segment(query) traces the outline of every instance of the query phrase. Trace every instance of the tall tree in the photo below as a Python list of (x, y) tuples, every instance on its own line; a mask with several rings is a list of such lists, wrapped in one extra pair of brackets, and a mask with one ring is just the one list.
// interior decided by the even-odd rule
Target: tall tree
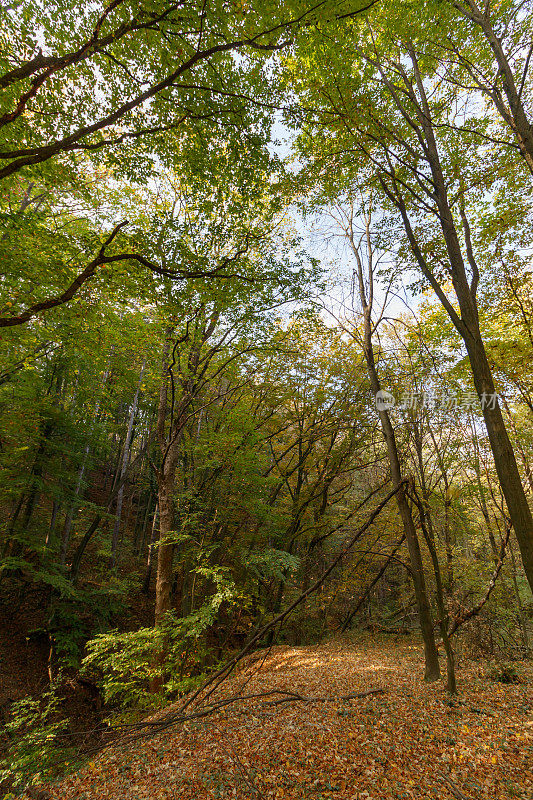
[[(423, 42), (413, 41), (418, 25), (409, 26), (407, 18), (400, 18), (387, 8), (363, 24), (349, 21), (343, 52), (313, 50), (313, 71), (294, 81), (319, 108), (301, 137), (302, 148), (323, 174), (326, 170), (330, 187), (351, 181), (354, 175), (375, 185), (383, 199), (383, 213), (392, 212), (402, 225), (410, 257), (405, 259), (405, 250), (399, 250), (400, 259), (419, 269), (424, 283), (434, 291), (461, 337), (469, 359), (499, 479), (516, 534), (529, 584), (533, 588), (533, 520), (499, 402), (481, 328), (477, 291), (482, 277), (483, 251), (476, 252), (476, 204), (484, 192), (495, 191), (499, 180), (509, 187), (508, 161), (489, 171), (479, 159), (479, 141), (471, 134), (457, 141), (455, 128), (449, 124), (459, 112), (447, 103), (448, 93), (434, 88), (434, 69)], [(488, 121), (479, 120), (478, 128), (482, 132)], [(325, 90), (325, 71), (329, 76)]]
[[(372, 239), (371, 216), (371, 201), (363, 200), (361, 205), (362, 231), (357, 235), (357, 211), (352, 199), (346, 208), (337, 207), (339, 224), (346, 239), (355, 262), (354, 276), (362, 314), (362, 349), (367, 368), (370, 385), (386, 446), (393, 485), (396, 490), (396, 501), (408, 547), (420, 627), (424, 643), (425, 659), (425, 680), (436, 681), (440, 676), (438, 653), (434, 636), (432, 615), (427, 593), (425, 576), (419, 541), (406, 486), (406, 477), (403, 471), (394, 428), (387, 403), (387, 393), (383, 390), (375, 358), (373, 337), (383, 314), (383, 309), (374, 320), (374, 288), (376, 264), (376, 250)], [(450, 685), (451, 690), (455, 691), (455, 685)]]

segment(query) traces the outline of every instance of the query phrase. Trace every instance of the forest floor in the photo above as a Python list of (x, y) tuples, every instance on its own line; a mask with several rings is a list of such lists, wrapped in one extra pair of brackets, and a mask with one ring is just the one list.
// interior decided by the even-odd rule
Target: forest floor
[[(441, 683), (428, 685), (421, 680), (423, 661), (421, 646), (413, 641), (389, 642), (339, 640), (319, 646), (274, 648), (263, 661), (250, 662), (220, 690), (217, 696), (283, 690), (299, 693), (306, 698), (330, 698), (326, 700), (279, 702), (281, 694), (238, 703), (215, 716), (191, 722), (119, 749), (110, 749), (59, 784), (46, 786), (47, 796), (59, 800), (143, 800), (209, 800), (216, 798), (250, 798), (257, 800), (388, 800), (406, 798), (441, 800), (492, 800), (533, 797), (533, 665), (522, 661), (517, 667), (523, 681), (505, 685), (487, 678), (487, 663), (463, 660), (458, 664), (459, 698), (450, 700)], [(341, 696), (375, 689), (384, 691), (342, 701)]]

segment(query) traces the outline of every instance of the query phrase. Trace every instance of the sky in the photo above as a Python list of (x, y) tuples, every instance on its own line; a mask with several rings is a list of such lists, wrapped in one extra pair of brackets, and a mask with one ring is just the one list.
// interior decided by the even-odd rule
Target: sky
[[(350, 288), (354, 264), (353, 256), (346, 243), (338, 233), (333, 221), (325, 213), (312, 219), (306, 219), (294, 204), (290, 210), (291, 221), (295, 229), (302, 238), (306, 251), (313, 257), (318, 259), (327, 270), (329, 287), (326, 293), (318, 296), (318, 301), (338, 311)], [(412, 294), (407, 287), (414, 279), (414, 273), (409, 273), (394, 292), (386, 294), (385, 287), (377, 281), (375, 287), (375, 309), (380, 310), (386, 298), (386, 315), (393, 318), (403, 316), (417, 309), (422, 299)], [(294, 160), (291, 141), (294, 135), (278, 118), (273, 127), (272, 132), (274, 143), (270, 145), (270, 150), (282, 160), (293, 160), (292, 168), (297, 172), (297, 164)], [(323, 317), (326, 324), (334, 326), (336, 323), (330, 314), (324, 312)]]

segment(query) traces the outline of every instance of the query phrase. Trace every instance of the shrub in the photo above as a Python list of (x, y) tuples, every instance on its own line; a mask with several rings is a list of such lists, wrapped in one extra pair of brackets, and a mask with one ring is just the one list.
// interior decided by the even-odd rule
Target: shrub
[(490, 680), (506, 684), (518, 683), (522, 682), (522, 678), (513, 664), (507, 663), (500, 663), (495, 665), (489, 669), (488, 676)]
[(5, 725), (5, 731), (10, 741), (6, 756), (0, 763), (0, 779), (10, 782), (14, 787), (22, 788), (31, 784), (39, 783), (60, 773), (68, 762), (72, 751), (64, 747), (61, 737), (69, 722), (60, 718), (61, 699), (58, 694), (61, 678), (59, 677), (38, 699), (27, 697), (12, 704), (10, 711), (11, 720)]

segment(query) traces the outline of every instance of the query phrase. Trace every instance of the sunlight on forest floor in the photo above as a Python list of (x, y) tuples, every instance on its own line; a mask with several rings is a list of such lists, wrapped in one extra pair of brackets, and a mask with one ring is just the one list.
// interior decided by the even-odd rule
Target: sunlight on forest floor
[(235, 798), (310, 800), (389, 800), (393, 798), (444, 800), (460, 797), (469, 800), (530, 800), (533, 795), (532, 663), (519, 663), (522, 683), (503, 686), (484, 677), (479, 662), (461, 661), (458, 671), (460, 698), (451, 701), (441, 684), (428, 686), (421, 680), (424, 662), (420, 645), (338, 641), (315, 647), (299, 648), (280, 647), (248, 664), (223, 690), (224, 695), (234, 695), (242, 686), (245, 693), (284, 689), (309, 697), (334, 698), (379, 687), (385, 692), (347, 701), (289, 703), (270, 707), (260, 701), (247, 701), (207, 720), (169, 730), (125, 750), (106, 753), (57, 786), (47, 787), (52, 798), (75, 800), (139, 800)]

